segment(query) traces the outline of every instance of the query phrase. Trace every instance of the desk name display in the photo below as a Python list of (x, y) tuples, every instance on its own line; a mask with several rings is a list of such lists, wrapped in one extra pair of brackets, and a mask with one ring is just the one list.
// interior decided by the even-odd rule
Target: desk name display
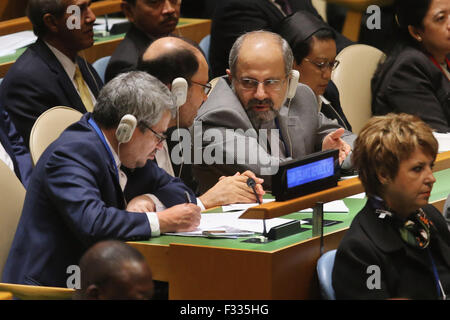
[(314, 153), (297, 160), (292, 160), (281, 165), (276, 175), (272, 176), (272, 193), (275, 197), (277, 201), (283, 201), (313, 193), (336, 186), (340, 176), (339, 155), (339, 150), (327, 150)]

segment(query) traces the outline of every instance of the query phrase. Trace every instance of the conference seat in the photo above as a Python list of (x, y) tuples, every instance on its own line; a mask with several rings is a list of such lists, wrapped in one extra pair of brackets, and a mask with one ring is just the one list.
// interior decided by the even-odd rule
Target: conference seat
[(75, 293), (74, 289), (58, 287), (50, 287), (42, 286), (26, 285), (6, 283), (0, 283), (0, 291), (5, 291), (11, 293), (13, 297), (23, 300), (70, 300)]
[(92, 65), (100, 77), (103, 82), (104, 84), (105, 82), (105, 74), (107, 66), (110, 60), (111, 56), (105, 56), (95, 61)]
[[(15, 234), (22, 210), (26, 191), (22, 184), (13, 171), (2, 161), (0, 161), (0, 200), (1, 204), (0, 225), (0, 275), (2, 274)], [(0, 288), (0, 291), (8, 291), (10, 290), (5, 290)]]
[(318, 277), (321, 294), (323, 299), (330, 300), (335, 300), (335, 295), (334, 290), (332, 286), (332, 274), (335, 258), (336, 253), (336, 249), (325, 253), (318, 259), (316, 268)]
[(384, 59), (385, 55), (382, 51), (374, 47), (362, 44), (355, 44), (345, 48), (337, 55), (336, 60), (340, 61), (339, 65), (332, 73), (331, 79), (336, 85), (339, 91), (341, 104), (343, 111), (351, 125), (354, 133), (358, 134), (367, 121), (371, 118), (372, 114), (371, 105), (372, 101), (371, 84), (371, 80), (381, 59)]
[(82, 113), (74, 109), (63, 106), (58, 106), (50, 109), (41, 114), (35, 122), (32, 128), (30, 136), (30, 152), (33, 164), (36, 165), (39, 158), (45, 150), (53, 141), (57, 139), (64, 130), (73, 123), (77, 122), (82, 117)]
[(206, 60), (209, 66), (209, 56), (210, 38), (210, 33), (203, 38), (202, 39), (199, 43), (200, 48), (201, 48), (205, 55)]

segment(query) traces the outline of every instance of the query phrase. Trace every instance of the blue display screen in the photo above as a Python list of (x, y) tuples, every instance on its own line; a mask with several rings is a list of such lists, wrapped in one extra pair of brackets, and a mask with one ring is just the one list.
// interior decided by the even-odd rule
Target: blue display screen
[(307, 183), (321, 179), (329, 177), (334, 175), (334, 157), (330, 157), (325, 159), (320, 160), (304, 165), (289, 169), (286, 171), (287, 177), (287, 184), (288, 188), (292, 188)]

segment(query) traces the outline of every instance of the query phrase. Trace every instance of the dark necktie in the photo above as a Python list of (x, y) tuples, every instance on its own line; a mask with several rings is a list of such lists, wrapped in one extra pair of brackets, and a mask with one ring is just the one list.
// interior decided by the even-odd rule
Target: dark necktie
[(275, 2), (280, 5), (281, 8), (286, 15), (288, 15), (292, 14), (292, 10), (288, 0), (276, 0)]

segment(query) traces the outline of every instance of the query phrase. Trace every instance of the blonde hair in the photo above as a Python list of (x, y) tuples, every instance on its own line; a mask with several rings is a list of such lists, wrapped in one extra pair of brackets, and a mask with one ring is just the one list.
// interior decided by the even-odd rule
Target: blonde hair
[(438, 150), (438, 143), (432, 132), (431, 128), (416, 116), (405, 114), (394, 114), (390, 113), (389, 115), (372, 117), (364, 127), (355, 141), (352, 156), (353, 163), (358, 172), (365, 190), (368, 195), (377, 195), (381, 196), (383, 191), (382, 186), (378, 178), (380, 173), (392, 179), (396, 177), (400, 163), (404, 160), (409, 159), (413, 152), (419, 148), (426, 154), (435, 158)]

